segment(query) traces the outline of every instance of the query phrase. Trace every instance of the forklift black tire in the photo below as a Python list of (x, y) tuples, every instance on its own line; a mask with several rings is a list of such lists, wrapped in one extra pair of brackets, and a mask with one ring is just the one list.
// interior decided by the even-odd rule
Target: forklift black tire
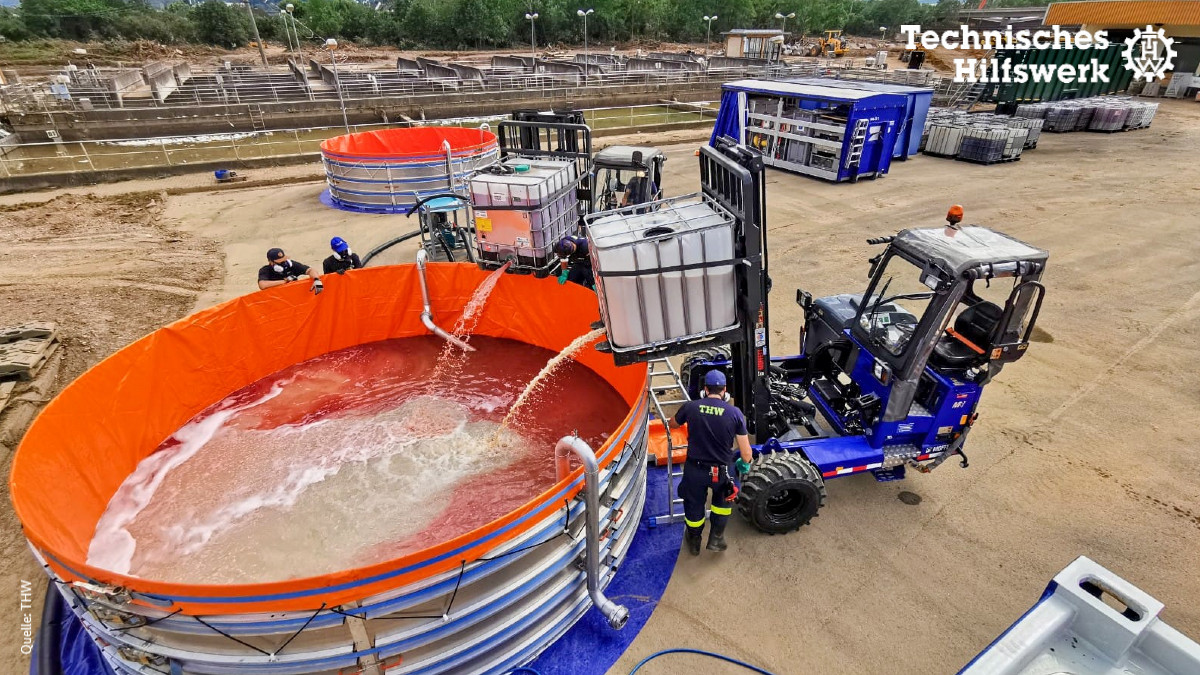
[(799, 453), (777, 452), (761, 455), (753, 462), (750, 473), (742, 482), (742, 487), (738, 497), (738, 507), (742, 515), (758, 529), (769, 534), (782, 534), (794, 531), (809, 523), (826, 501), (826, 488), (820, 473), (816, 467)]
[(731, 350), (727, 345), (714, 348), (706, 349), (695, 352), (691, 354), (685, 359), (681, 365), (680, 374), (681, 382), (685, 390), (690, 390), (690, 380), (692, 371), (697, 364), (719, 360), (727, 361), (731, 360)]

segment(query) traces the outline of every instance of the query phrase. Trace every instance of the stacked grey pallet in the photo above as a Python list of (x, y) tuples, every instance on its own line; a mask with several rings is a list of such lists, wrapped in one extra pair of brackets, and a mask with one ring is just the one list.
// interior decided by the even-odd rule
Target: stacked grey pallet
[(1019, 160), (1024, 149), (1035, 147), (1043, 124), (1043, 119), (1012, 117), (987, 113), (972, 114), (957, 110), (935, 108), (930, 111), (922, 141), (922, 151), (928, 155), (984, 164)]
[(1158, 107), (1158, 103), (1137, 101), (1125, 96), (1104, 96), (1064, 101), (1020, 104), (1013, 115), (1019, 118), (1044, 119), (1044, 131), (1065, 132), (1086, 130), (1100, 132), (1115, 132), (1149, 127)]
[(1027, 136), (1024, 145), (1025, 150), (1036, 148), (1042, 130), (1044, 125), (1044, 119), (1038, 118), (1016, 117), (1006, 118), (1008, 126), (1015, 128), (1025, 128)]
[(1129, 108), (1114, 106), (1104, 106), (1097, 109), (1088, 127), (1091, 131), (1097, 131), (1110, 132), (1123, 130), (1129, 115)]
[(1050, 106), (1047, 110), (1045, 119), (1044, 130), (1050, 132), (1061, 132), (1074, 131), (1080, 119), (1080, 107), (1073, 105), (1061, 104), (1057, 103)]

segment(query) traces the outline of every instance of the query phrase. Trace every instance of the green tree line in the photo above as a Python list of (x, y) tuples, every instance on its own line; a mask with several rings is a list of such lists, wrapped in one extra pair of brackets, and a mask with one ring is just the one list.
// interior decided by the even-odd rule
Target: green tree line
[[(531, 25), (524, 15), (535, 12), (539, 15), (532, 27), (539, 45), (582, 42), (584, 21), (576, 14), (578, 9), (594, 9), (587, 22), (588, 40), (609, 43), (642, 39), (694, 42), (705, 40), (707, 24), (702, 17), (717, 15), (712, 25), (713, 36), (731, 28), (779, 27), (775, 14), (796, 15), (786, 21), (789, 33), (808, 34), (838, 28), (857, 35), (876, 36), (884, 26), (893, 37), (902, 24), (918, 24), (927, 29), (953, 26), (962, 0), (940, 0), (934, 5), (911, 0), (391, 0), (379, 9), (350, 0), (291, 0), (302, 40), (315, 42), (329, 37), (371, 44), (413, 48), (463, 49), (520, 46), (530, 42)], [(147, 39), (167, 44), (199, 43), (237, 48), (250, 41), (250, 20), (244, 4), (232, 5), (216, 0), (190, 4), (179, 1), (159, 10), (142, 0), (21, 0), (19, 7), (0, 9), (0, 35), (9, 40), (52, 38), (79, 40)], [(284, 17), (255, 10), (257, 25), (264, 40), (286, 41)], [(992, 0), (993, 5), (1037, 4), (1041, 0)]]

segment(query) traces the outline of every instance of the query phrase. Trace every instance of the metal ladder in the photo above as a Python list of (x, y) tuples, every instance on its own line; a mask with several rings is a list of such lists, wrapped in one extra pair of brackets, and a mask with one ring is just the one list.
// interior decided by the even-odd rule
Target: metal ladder
[(979, 100), (985, 91), (986, 85), (981, 82), (976, 82), (971, 84), (960, 93), (960, 97), (954, 105), (954, 109), (969, 111)]
[(868, 119), (864, 118), (857, 120), (852, 135), (850, 148), (847, 155), (846, 168), (856, 174), (860, 163), (864, 147), (869, 123)]
[[(963, 83), (966, 85), (958, 91), (957, 96), (953, 103), (953, 108), (957, 110), (963, 110), (970, 112), (971, 108), (978, 102), (988, 88), (986, 84), (979, 81), (971, 83)], [(997, 51), (993, 49), (986, 52), (982, 59), (989, 63), (994, 57)]]
[[(676, 469), (673, 460), (674, 453), (678, 450), (686, 450), (686, 445), (675, 445), (667, 423), (679, 406), (690, 400), (686, 389), (683, 385), (678, 372), (667, 358), (649, 360), (648, 365), (648, 390), (650, 401), (654, 414), (663, 422), (667, 432), (667, 493), (668, 501), (667, 512), (653, 517), (650, 522), (655, 526), (683, 521), (682, 499), (677, 496), (675, 491), (676, 479), (682, 477), (682, 468)], [(682, 398), (663, 400), (662, 396), (677, 391)], [(671, 415), (667, 415), (664, 409), (670, 409)]]
[(250, 119), (252, 123), (252, 127), (254, 131), (264, 131), (266, 128), (265, 122), (262, 110), (260, 106), (256, 104), (247, 105)]

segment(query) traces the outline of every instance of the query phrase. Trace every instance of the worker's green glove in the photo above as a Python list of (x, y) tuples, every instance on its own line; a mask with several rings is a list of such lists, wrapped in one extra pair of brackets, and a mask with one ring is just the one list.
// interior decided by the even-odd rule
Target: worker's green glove
[(565, 284), (568, 278), (569, 270), (565, 269), (559, 273), (557, 277), (558, 283), (561, 285)]
[(739, 457), (735, 463), (736, 469), (739, 477), (744, 477), (748, 475), (751, 468), (750, 464)]

